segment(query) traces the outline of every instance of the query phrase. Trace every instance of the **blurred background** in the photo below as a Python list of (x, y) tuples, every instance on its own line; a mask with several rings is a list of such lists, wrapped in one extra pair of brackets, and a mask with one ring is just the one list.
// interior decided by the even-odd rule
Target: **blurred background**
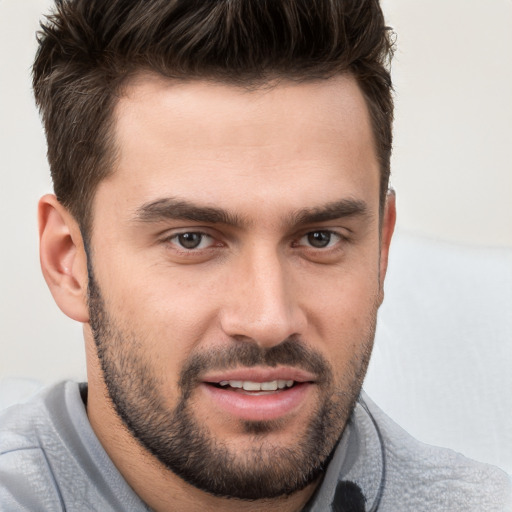
[[(512, 0), (383, 0), (382, 4), (388, 23), (397, 33), (397, 50), (392, 70), (396, 92), (395, 148), (392, 164), (392, 183), (397, 192), (398, 212), (398, 242), (403, 233), (464, 246), (479, 246), (496, 250), (512, 248), (512, 84)], [(30, 89), (30, 69), (36, 47), (35, 34), (43, 12), (47, 12), (51, 0), (0, 0), (0, 231), (0, 378), (23, 377), (47, 384), (65, 378), (86, 379), (81, 327), (64, 316), (55, 305), (40, 273), (38, 259), (36, 209), (38, 197), (51, 190), (44, 137)], [(374, 381), (369, 383), (377, 390), (380, 385)], [(511, 395), (512, 388), (502, 392)]]

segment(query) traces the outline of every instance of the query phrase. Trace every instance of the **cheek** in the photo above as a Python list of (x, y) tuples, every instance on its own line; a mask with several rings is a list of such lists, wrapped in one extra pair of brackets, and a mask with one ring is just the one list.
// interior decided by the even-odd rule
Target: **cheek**
[(215, 323), (217, 314), (212, 297), (206, 291), (209, 287), (199, 289), (197, 285), (172, 273), (130, 264), (130, 271), (120, 266), (105, 273), (101, 282), (107, 309), (122, 333), (133, 340), (136, 346), (132, 349), (143, 352), (145, 360), (159, 375), (165, 376), (166, 382), (176, 384), (181, 366)]
[(309, 313), (324, 328), (329, 330), (325, 334), (332, 333), (333, 328), (337, 333), (354, 331), (356, 333), (360, 331), (361, 327), (365, 326), (374, 314), (378, 303), (380, 290), (377, 264), (373, 265), (362, 265), (356, 269), (341, 268), (338, 272), (327, 275), (321, 280), (317, 280), (314, 286), (303, 286), (302, 293), (309, 306)]
[(315, 343), (322, 345), (325, 353), (339, 379), (349, 382), (365, 366), (373, 341), (379, 296), (378, 270), (367, 270), (360, 273), (346, 273), (333, 279), (323, 287), (323, 292), (314, 296), (310, 291), (309, 326), (309, 338)]
[(146, 340), (145, 344), (147, 349), (157, 351), (161, 359), (174, 361), (186, 358), (211, 327), (212, 320), (215, 316), (215, 309), (211, 302), (198, 300), (198, 297), (189, 295), (180, 291), (175, 292), (167, 286), (163, 293), (153, 289), (152, 293), (141, 293), (133, 298), (124, 308), (123, 316), (136, 330), (141, 331)]

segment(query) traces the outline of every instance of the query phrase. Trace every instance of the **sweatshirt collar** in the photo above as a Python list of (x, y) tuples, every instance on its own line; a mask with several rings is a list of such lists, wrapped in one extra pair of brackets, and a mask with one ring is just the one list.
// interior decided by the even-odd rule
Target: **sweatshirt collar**
[(303, 512), (335, 512), (345, 510), (367, 512), (373, 512), (377, 510), (384, 488), (384, 480), (386, 461), (381, 432), (365, 401), (366, 394), (362, 391), (355, 408), (340, 440), (326, 471), (322, 482)]

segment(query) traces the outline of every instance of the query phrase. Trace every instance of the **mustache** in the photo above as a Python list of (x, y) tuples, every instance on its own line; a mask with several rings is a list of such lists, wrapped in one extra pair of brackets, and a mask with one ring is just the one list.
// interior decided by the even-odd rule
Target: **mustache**
[(208, 371), (216, 371), (233, 369), (241, 366), (246, 367), (265, 366), (269, 367), (284, 366), (296, 367), (314, 374), (319, 384), (332, 380), (332, 370), (326, 359), (320, 354), (310, 348), (298, 338), (290, 337), (279, 344), (268, 348), (262, 347), (251, 341), (241, 341), (227, 347), (210, 349), (193, 355), (184, 366), (180, 374), (179, 385), (184, 395), (188, 395), (195, 385), (201, 380), (200, 376)]

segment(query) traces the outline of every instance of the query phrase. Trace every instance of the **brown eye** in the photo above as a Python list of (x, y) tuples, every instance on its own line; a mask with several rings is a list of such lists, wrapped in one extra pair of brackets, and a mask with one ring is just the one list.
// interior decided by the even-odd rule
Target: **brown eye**
[(316, 231), (306, 234), (307, 240), (309, 245), (315, 248), (324, 248), (330, 245), (332, 236), (332, 233), (328, 231)]
[(189, 249), (193, 249), (197, 248), (200, 244), (203, 236), (199, 233), (184, 233), (178, 236), (178, 241), (184, 248)]
[(198, 232), (185, 232), (174, 235), (170, 240), (173, 244), (177, 245), (183, 249), (190, 250), (199, 249), (203, 249), (211, 245), (212, 241), (212, 237), (204, 233)]

